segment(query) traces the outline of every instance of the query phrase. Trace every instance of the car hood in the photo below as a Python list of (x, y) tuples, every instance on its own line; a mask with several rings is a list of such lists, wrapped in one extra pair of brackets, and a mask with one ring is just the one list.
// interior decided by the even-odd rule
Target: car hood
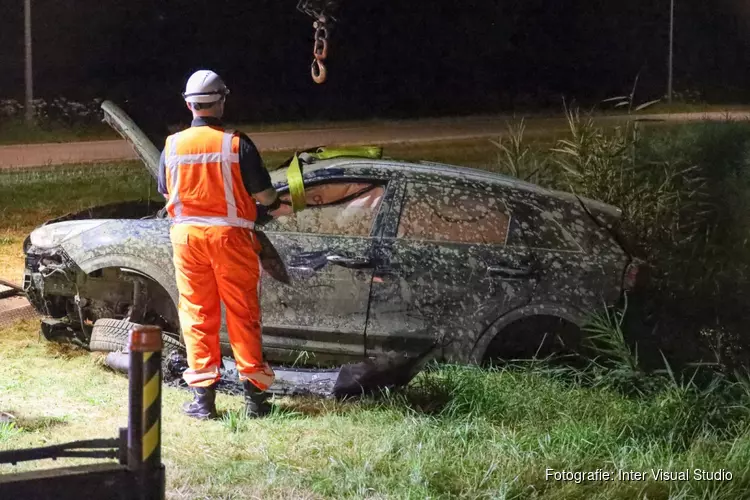
[(148, 138), (144, 133), (124, 111), (111, 101), (104, 101), (101, 105), (104, 115), (104, 120), (120, 135), (129, 143), (154, 178), (158, 177), (159, 162), (161, 153)]
[(79, 220), (65, 221), (42, 225), (31, 232), (24, 245), (24, 250), (28, 250), (28, 243), (39, 249), (45, 250), (54, 248), (62, 245), (65, 241), (89, 231), (94, 231), (102, 225), (107, 223), (108, 220), (94, 219), (92, 220)]

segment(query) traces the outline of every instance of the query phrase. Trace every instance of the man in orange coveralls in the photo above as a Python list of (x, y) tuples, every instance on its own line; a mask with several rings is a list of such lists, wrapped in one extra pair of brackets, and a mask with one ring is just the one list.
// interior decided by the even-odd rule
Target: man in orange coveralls
[[(260, 275), (259, 244), (253, 230), (259, 208), (271, 211), (279, 209), (280, 201), (254, 144), (246, 135), (225, 129), (221, 122), (228, 90), (221, 78), (213, 71), (201, 70), (189, 77), (183, 96), (193, 115), (192, 127), (168, 137), (160, 163), (158, 189), (167, 199), (166, 209), (173, 223), (170, 231), (179, 297), (179, 317), (186, 346), (189, 367), (182, 376), (194, 391), (194, 401), (184, 404), (183, 411), (189, 416), (200, 419), (216, 418), (215, 398), (221, 360), (220, 347), (221, 301), (225, 307), (227, 328), (239, 375), (244, 387), (246, 414), (252, 417), (264, 416), (271, 410), (266, 391), (275, 379), (273, 370), (263, 361), (259, 296)], [(256, 200), (263, 206), (256, 208)]]

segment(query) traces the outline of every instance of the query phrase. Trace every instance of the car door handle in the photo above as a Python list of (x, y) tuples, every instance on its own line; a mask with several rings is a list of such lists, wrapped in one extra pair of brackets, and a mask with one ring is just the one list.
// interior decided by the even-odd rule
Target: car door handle
[(312, 273), (321, 270), (327, 264), (326, 253), (325, 251), (318, 251), (314, 252), (306, 252), (293, 255), (289, 260), (287, 267), (288, 269), (292, 270)]
[(287, 269), (292, 271), (301, 272), (312, 273), (316, 271), (317, 270), (313, 268), (308, 266), (288, 266)]
[(365, 268), (372, 267), (372, 263), (371, 259), (363, 257), (349, 257), (338, 255), (328, 255), (326, 258), (329, 263), (343, 267), (348, 268)]
[(517, 278), (531, 277), (535, 272), (535, 268), (530, 265), (525, 266), (492, 266), (487, 268), (487, 274), (492, 277)]

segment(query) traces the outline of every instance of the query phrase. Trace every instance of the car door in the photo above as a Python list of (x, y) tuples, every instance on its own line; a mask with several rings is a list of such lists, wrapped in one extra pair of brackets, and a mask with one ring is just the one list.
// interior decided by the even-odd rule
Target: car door
[(514, 220), (504, 193), (489, 191), (486, 186), (446, 182), (437, 176), (429, 180), (404, 180), (400, 186), (400, 203), (394, 202), (395, 216), (389, 219), (378, 247), (377, 266), (374, 272), (371, 303), (366, 333), (366, 352), (369, 357), (394, 350), (417, 356), (437, 343), (442, 346), (444, 357), (462, 359), (480, 333), (502, 314), (528, 303), (536, 285), (534, 265), (526, 248), (507, 246), (509, 230)]
[[(364, 357), (364, 337), (373, 269), (374, 246), (378, 215), (387, 187), (385, 182), (372, 179), (339, 179), (305, 183), (307, 208), (295, 214), (279, 217), (261, 228), (286, 265), (289, 282), (285, 284), (264, 273), (261, 289), (261, 306), (265, 351), (274, 359), (296, 361), (307, 364), (337, 364)], [(282, 199), (288, 198), (288, 194), (282, 194)]]

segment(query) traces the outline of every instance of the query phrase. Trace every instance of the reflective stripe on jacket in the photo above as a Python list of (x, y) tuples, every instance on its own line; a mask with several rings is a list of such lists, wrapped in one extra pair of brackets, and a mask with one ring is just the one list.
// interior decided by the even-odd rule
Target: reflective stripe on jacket
[(175, 224), (186, 224), (202, 226), (232, 226), (253, 229), (257, 213), (255, 201), (245, 188), (242, 180), (239, 162), (239, 137), (231, 130), (222, 130), (212, 126), (193, 127), (168, 137), (165, 146), (166, 177), (168, 193), (167, 211)]

